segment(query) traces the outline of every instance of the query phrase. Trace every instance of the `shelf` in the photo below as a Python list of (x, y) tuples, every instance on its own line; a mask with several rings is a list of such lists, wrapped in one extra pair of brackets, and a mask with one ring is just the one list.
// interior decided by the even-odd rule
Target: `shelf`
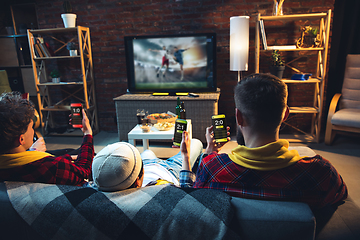
[(44, 57), (34, 57), (34, 60), (44, 60), (59, 59), (70, 59), (79, 58), (82, 56), (78, 55), (76, 56), (60, 56)]
[[(330, 8), (327, 12), (319, 13), (299, 14), (276, 16), (263, 16), (259, 13), (256, 20), (255, 43), (255, 73), (260, 73), (260, 57), (262, 53), (275, 50), (274, 49), (285, 52), (293, 52), (308, 51), (315, 52), (317, 56), (317, 61), (314, 60), (314, 70), (316, 66), (316, 71), (312, 72), (312, 77), (307, 80), (300, 80), (282, 79), (283, 82), (287, 84), (313, 84), (314, 90), (312, 95), (313, 99), (312, 107), (301, 106), (302, 102), (296, 102), (297, 107), (290, 107), (290, 113), (299, 114), (313, 114), (311, 122), (311, 132), (309, 135), (319, 142), (321, 129), (324, 89), (326, 76), (330, 30), (331, 16), (331, 11)], [(266, 40), (262, 36), (265, 32), (265, 23), (263, 26), (262, 21), (284, 21), (299, 21), (304, 20), (317, 21), (321, 44), (322, 47), (302, 48), (292, 48), (294, 45), (268, 46), (268, 48), (274, 48), (265, 50), (260, 49), (260, 39)], [(293, 63), (304, 57), (302, 54), (297, 53), (295, 58), (285, 64), (286, 67), (295, 73), (306, 72), (306, 66), (293, 66)], [(287, 124), (302, 133), (308, 134), (296, 127), (289, 124)], [(279, 26), (276, 26), (274, 24), (270, 27), (275, 28), (283, 27), (285, 25), (275, 24)], [(302, 25), (310, 25), (305, 21), (303, 21)], [(305, 69), (300, 69), (301, 67), (305, 67)]]
[(17, 65), (13, 65), (15, 66), (0, 66), (1, 69), (8, 68), (19, 68), (19, 66)]
[(27, 35), (26, 34), (22, 34), (20, 35), (0, 35), (0, 38), (16, 38), (27, 37)]
[(83, 85), (83, 82), (60, 82), (58, 83), (48, 82), (46, 83), (39, 83), (38, 86), (53, 86), (68, 85)]
[[(58, 124), (59, 120), (54, 112), (63, 112), (71, 110), (68, 102), (81, 102), (87, 114), (91, 126), (95, 135), (99, 131), (95, 95), (90, 34), (88, 27), (77, 26), (73, 28), (65, 28), (43, 29), (29, 30), (28, 35), (32, 64), (33, 73), (37, 90), (37, 97), (39, 108), (39, 113), (43, 135), (50, 134), (47, 130), (52, 128)], [(34, 40), (38, 41), (37, 37), (42, 38), (47, 43), (51, 43), (53, 48), (57, 45), (51, 41), (46, 41), (46, 39), (53, 39), (60, 43), (61, 47), (57, 47), (54, 51), (54, 56), (44, 57), (35, 57)], [(71, 66), (76, 77), (62, 77), (63, 82), (55, 83), (49, 81), (49, 77), (47, 63), (54, 69), (53, 65), (57, 65), (60, 67), (66, 67)], [(77, 56), (68, 56), (65, 51), (59, 52), (66, 49), (67, 42), (76, 42), (79, 47)], [(61, 91), (62, 94), (52, 95), (52, 91)], [(63, 86), (77, 86), (79, 87), (60, 88)]]
[[(42, 111), (70, 111), (71, 109), (70, 105), (56, 105), (54, 106), (49, 106), (42, 109)], [(90, 111), (95, 109), (94, 105), (93, 107), (92, 105), (89, 109), (85, 109), (86, 111)]]
[[(282, 48), (276, 49), (269, 49), (265, 50), (263, 49), (259, 51), (263, 52), (266, 52), (275, 50), (282, 51), (322, 51), (325, 49), (322, 47), (318, 48), (303, 48), (287, 49), (280, 49)], [(273, 46), (268, 46), (268, 48), (271, 47)]]
[(290, 15), (272, 16), (260, 16), (260, 20), (291, 20), (308, 19), (315, 19), (324, 18), (328, 16), (327, 13), (312, 13), (308, 14), (298, 14)]
[(62, 106), (56, 105), (58, 106), (49, 106), (42, 109), (42, 111), (69, 111), (71, 110), (70, 106), (60, 105)]
[(0, 66), (0, 68), (32, 68), (32, 65), (19, 65), (21, 66), (17, 65), (15, 66)]
[(48, 34), (65, 33), (71, 32), (75, 33), (79, 30), (77, 29), (87, 29), (86, 27), (76, 26), (78, 27), (65, 28), (61, 28), (43, 29), (39, 29), (31, 30), (31, 33), (34, 34)]
[(283, 79), (281, 80), (285, 83), (302, 84), (308, 84), (319, 83), (322, 81), (316, 78), (310, 78), (307, 80), (295, 80), (287, 79)]
[(317, 113), (319, 112), (318, 109), (317, 109), (314, 107), (289, 107), (290, 111), (290, 113)]

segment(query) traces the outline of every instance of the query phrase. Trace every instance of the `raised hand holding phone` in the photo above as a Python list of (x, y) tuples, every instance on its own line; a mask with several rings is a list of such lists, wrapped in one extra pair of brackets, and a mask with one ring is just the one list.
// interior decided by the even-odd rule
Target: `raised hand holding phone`
[(174, 136), (173, 145), (176, 146), (180, 146), (181, 144), (182, 138), (182, 134), (187, 128), (187, 121), (182, 119), (176, 119), (175, 124), (174, 132)]
[(91, 126), (89, 120), (85, 111), (82, 107), (81, 103), (79, 103), (73, 104), (75, 103), (71, 104), (71, 114), (69, 115), (70, 119), (69, 125), (70, 124), (75, 128), (81, 128), (81, 129), (84, 134), (85, 135), (89, 134), (91, 135), (93, 134)]
[(227, 134), (227, 130), (226, 119), (224, 114), (220, 114), (222, 115), (216, 115), (212, 116), (212, 121), (214, 137), (216, 143), (227, 142), (228, 140)]

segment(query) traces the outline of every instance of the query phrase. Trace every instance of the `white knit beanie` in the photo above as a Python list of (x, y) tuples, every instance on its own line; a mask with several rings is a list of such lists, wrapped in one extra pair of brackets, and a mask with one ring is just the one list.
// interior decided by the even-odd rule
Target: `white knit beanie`
[(124, 142), (116, 142), (118, 143), (111, 144), (102, 149), (95, 157), (93, 161), (92, 168), (92, 173), (94, 182), (100, 190), (105, 191), (114, 191), (126, 189), (130, 187), (135, 181), (141, 171), (142, 163), (141, 157), (139, 151), (132, 145), (128, 143)]

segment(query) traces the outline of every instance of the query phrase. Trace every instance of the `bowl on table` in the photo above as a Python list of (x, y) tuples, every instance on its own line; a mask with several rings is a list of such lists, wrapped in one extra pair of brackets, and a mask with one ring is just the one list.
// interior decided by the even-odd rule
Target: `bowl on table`
[(167, 122), (170, 123), (175, 123), (175, 121), (177, 118), (177, 116), (174, 116), (170, 114), (166, 113), (154, 113), (147, 116), (147, 118), (151, 120), (156, 120), (158, 124), (159, 123)]
[(170, 130), (174, 127), (174, 123), (170, 122), (159, 122), (154, 125), (154, 126), (157, 130), (162, 131), (166, 131)]
[(151, 128), (152, 128), (152, 124), (144, 124), (140, 125), (140, 127), (141, 128), (143, 133), (147, 133), (150, 132)]

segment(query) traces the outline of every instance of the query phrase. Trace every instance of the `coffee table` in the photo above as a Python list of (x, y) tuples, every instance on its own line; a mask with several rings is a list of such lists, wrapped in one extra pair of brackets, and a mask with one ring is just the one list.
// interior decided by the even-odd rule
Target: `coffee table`
[[(165, 131), (161, 131), (157, 129), (154, 127), (151, 128), (150, 132), (144, 133), (140, 127), (138, 123), (128, 134), (128, 142), (133, 145), (136, 146), (136, 140), (138, 139), (142, 139), (143, 143), (143, 150), (149, 149), (149, 140), (152, 139), (172, 139), (174, 135), (174, 128), (169, 129), (171, 130)], [(192, 136), (192, 127), (191, 120), (187, 119), (188, 124), (187, 125), (187, 130), (190, 135), (190, 139)]]

